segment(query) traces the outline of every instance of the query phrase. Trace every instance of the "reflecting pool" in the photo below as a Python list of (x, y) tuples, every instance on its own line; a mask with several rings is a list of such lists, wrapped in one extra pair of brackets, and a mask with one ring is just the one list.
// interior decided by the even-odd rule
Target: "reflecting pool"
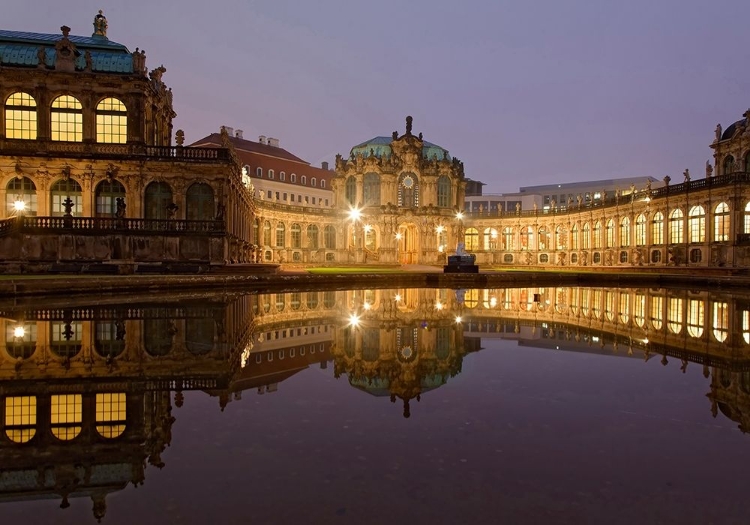
[(52, 298), (25, 304), (0, 304), (0, 517), (4, 523), (358, 523), (748, 523), (750, 508), (745, 492), (750, 457), (750, 293), (708, 290), (569, 288), (320, 290), (265, 294), (205, 293), (61, 300)]

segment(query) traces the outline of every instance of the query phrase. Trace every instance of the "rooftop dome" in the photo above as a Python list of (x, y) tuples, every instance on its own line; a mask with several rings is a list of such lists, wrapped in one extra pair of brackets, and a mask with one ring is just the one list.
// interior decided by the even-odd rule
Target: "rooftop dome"
[(746, 122), (744, 118), (737, 121), (732, 124), (726, 128), (722, 135), (721, 140), (726, 140), (732, 138), (738, 126), (740, 126)]
[[(355, 146), (351, 149), (351, 155), (361, 154), (365, 157), (369, 157), (372, 151), (377, 158), (388, 157), (393, 153), (390, 145), (392, 141), (392, 137), (379, 136)], [(440, 146), (423, 140), (422, 157), (431, 161), (433, 158), (451, 160), (448, 150)]]

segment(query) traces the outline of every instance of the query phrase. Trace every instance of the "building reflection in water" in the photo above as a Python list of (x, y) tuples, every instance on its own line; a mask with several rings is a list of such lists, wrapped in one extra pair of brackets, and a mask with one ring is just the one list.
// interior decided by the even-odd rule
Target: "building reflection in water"
[(694, 362), (710, 380), (710, 410), (737, 422), (742, 433), (750, 429), (750, 295), (703, 291), (566, 287), (465, 290), (397, 289), (279, 293), (255, 295), (185, 296), (164, 297), (159, 303), (131, 299), (128, 303), (36, 308), (14, 306), (0, 309), (0, 465), (0, 502), (54, 496), (66, 508), (70, 497), (91, 497), (95, 518), (105, 516), (106, 494), (144, 483), (146, 467), (164, 468), (163, 452), (170, 443), (174, 406), (182, 406), (184, 391), (199, 390), (217, 398), (218, 409), (242, 398), (242, 392), (273, 393), (284, 380), (313, 365), (326, 369), (332, 360), (334, 377), (344, 376), (355, 389), (403, 403), (403, 417), (410, 417), (411, 403), (460, 373), (465, 354), (481, 350), (483, 340), (497, 338), (517, 341), (518, 345), (659, 360), (665, 365), (675, 359), (683, 371)]

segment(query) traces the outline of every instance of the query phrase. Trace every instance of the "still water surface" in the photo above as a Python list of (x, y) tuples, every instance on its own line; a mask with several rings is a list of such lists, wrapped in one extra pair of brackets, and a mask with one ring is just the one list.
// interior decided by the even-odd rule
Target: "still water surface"
[(102, 297), (91, 302), (2, 307), (0, 390), (3, 412), (0, 445), (0, 517), (4, 523), (146, 523), (747, 523), (750, 519), (747, 496), (750, 437), (746, 435), (750, 402), (750, 298), (705, 291), (587, 288), (525, 288), (498, 290), (415, 290), (319, 291), (257, 295), (187, 295), (121, 300)]

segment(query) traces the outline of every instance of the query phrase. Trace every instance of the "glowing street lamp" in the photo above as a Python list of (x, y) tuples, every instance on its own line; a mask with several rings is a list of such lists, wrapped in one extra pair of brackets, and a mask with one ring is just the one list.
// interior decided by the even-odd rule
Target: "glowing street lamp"
[(18, 199), (20, 200), (16, 200), (13, 204), (13, 208), (16, 212), (21, 213), (26, 209), (26, 202), (22, 200)]
[(13, 333), (15, 338), (22, 339), (25, 335), (25, 331), (24, 327), (19, 325), (14, 328), (14, 332)]
[(349, 316), (349, 325), (353, 327), (357, 327), (358, 326), (360, 322), (360, 317), (353, 313)]
[(351, 208), (348, 213), (349, 219), (353, 221), (356, 221), (360, 219), (362, 215), (361, 210), (357, 208)]
[(460, 316), (456, 316), (455, 318), (455, 322), (458, 324), (460, 324), (462, 321), (462, 317)]
[(455, 216), (457, 218), (455, 219), (461, 220), (465, 217), (464, 216), (463, 212), (459, 212), (461, 211), (457, 212)]
[(400, 302), (402, 298), (400, 294), (396, 294), (394, 297), (394, 301), (399, 302)]

